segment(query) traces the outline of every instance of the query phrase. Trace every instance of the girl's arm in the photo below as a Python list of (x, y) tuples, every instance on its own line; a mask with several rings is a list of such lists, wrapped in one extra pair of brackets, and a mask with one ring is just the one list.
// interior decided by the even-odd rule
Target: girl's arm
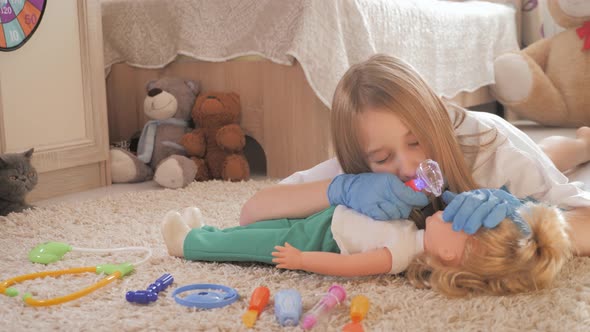
[(258, 192), (246, 202), (242, 208), (240, 218), (240, 225), (244, 226), (257, 221), (282, 218), (304, 218), (329, 207), (327, 192), (331, 179), (300, 184), (287, 184), (274, 186), (263, 189)]
[(581, 208), (582, 207), (563, 212), (564, 216), (569, 225), (569, 236), (572, 243), (574, 255), (583, 256), (590, 256), (590, 208), (587, 207)]
[(390, 251), (386, 248), (377, 249), (369, 252), (347, 255), (325, 252), (303, 252), (285, 242), (285, 246), (275, 246), (276, 251), (271, 254), (275, 257), (272, 261), (278, 264), (275, 267), (294, 270), (304, 270), (310, 272), (327, 275), (350, 277), (383, 274), (390, 272), (392, 267), (392, 259)]

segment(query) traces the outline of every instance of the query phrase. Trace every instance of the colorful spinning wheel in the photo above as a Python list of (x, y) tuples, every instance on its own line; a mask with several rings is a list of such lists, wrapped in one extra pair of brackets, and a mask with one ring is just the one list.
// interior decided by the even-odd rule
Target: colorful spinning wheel
[(0, 51), (12, 51), (17, 49), (27, 42), (39, 25), (46, 6), (46, 0), (0, 0)]

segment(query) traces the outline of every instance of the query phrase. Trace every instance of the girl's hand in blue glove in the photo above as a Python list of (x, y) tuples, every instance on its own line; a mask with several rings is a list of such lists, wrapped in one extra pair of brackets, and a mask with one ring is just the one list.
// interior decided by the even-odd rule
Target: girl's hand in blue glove
[(506, 191), (499, 189), (479, 189), (456, 194), (449, 191), (444, 192), (442, 197), (444, 202), (448, 204), (443, 213), (443, 220), (447, 222), (453, 221), (453, 230), (458, 231), (462, 230), (469, 234), (473, 234), (482, 226), (489, 228), (494, 228), (506, 217), (514, 218), (516, 214), (516, 210), (522, 205), (521, 201)]
[(331, 205), (344, 205), (375, 220), (389, 220), (407, 218), (414, 207), (424, 207), (430, 202), (423, 192), (416, 192), (412, 189), (406, 186), (397, 176), (387, 173), (363, 173), (361, 174), (343, 174), (339, 175), (333, 179), (328, 188), (328, 198)]

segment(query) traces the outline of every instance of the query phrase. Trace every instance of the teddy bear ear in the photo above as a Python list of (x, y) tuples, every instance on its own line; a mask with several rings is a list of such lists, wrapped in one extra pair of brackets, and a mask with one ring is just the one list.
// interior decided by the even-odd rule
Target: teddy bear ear
[(198, 95), (201, 89), (200, 88), (200, 82), (192, 80), (186, 80), (185, 83), (193, 92), (196, 95)]
[(146, 85), (146, 91), (150, 91), (153, 87), (154, 89), (154, 84), (155, 84), (157, 80), (150, 80)]

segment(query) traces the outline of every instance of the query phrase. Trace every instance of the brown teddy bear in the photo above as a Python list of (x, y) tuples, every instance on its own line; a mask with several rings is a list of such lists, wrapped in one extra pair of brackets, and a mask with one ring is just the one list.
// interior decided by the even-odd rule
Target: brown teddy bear
[(239, 96), (235, 93), (228, 93), (212, 92), (198, 97), (192, 112), (192, 117), (198, 128), (183, 136), (181, 142), (190, 157), (197, 166), (197, 173), (195, 177), (196, 181), (203, 181), (211, 179), (220, 179), (234, 181), (248, 180), (250, 175), (249, 165), (243, 153), (245, 142), (245, 137), (244, 133), (239, 125), (239, 121), (241, 109)]
[(588, 92), (590, 88), (590, 1), (568, 0), (549, 0), (547, 4), (549, 11), (556, 22), (566, 30), (552, 37), (538, 41), (518, 52), (500, 55), (494, 62), (495, 80), (494, 93), (500, 102), (518, 115), (546, 125), (561, 126), (578, 126), (590, 124), (590, 96)]

